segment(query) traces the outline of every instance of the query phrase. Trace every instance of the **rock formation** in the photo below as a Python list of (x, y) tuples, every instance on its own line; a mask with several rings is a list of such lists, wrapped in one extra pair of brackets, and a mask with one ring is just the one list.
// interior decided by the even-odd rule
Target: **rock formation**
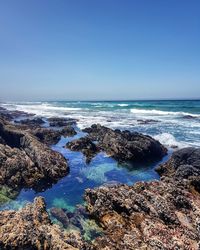
[[(139, 163), (146, 163), (160, 160), (166, 153), (167, 149), (156, 140), (149, 136), (137, 133), (132, 133), (129, 131), (112, 130), (112, 129), (102, 126), (98, 124), (94, 124), (89, 128), (84, 129), (83, 131), (88, 133), (87, 137), (92, 141), (97, 141), (97, 147), (112, 157), (121, 162), (127, 161)], [(79, 145), (81, 151), (85, 150), (85, 145), (87, 150), (88, 140), (86, 145), (83, 143), (76, 141), (74, 144), (73, 141), (70, 145)]]
[(64, 176), (68, 173), (68, 166), (66, 161), (62, 155), (50, 149), (49, 147), (37, 140), (37, 138), (27, 131), (23, 131), (10, 124), (9, 124), (2, 120), (0, 120), (0, 135), (6, 144), (7, 145), (0, 144), (0, 185), (6, 185), (14, 189), (20, 189), (24, 187), (32, 187), (36, 189), (41, 187), (44, 185), (50, 185), (50, 183), (55, 182), (59, 179)]
[(87, 204), (87, 208), (90, 214), (104, 229), (105, 235), (96, 239), (95, 243), (96, 249), (148, 249), (152, 250), (163, 249), (192, 249), (197, 250), (200, 246), (200, 202), (199, 183), (200, 149), (189, 148), (176, 151), (167, 163), (158, 168), (158, 172), (162, 174), (162, 181), (139, 182), (131, 186), (123, 185), (103, 186), (93, 190), (90, 189), (86, 190), (85, 197)]
[(82, 138), (71, 141), (73, 142), (68, 142), (66, 145), (66, 147), (73, 151), (80, 151), (86, 156), (86, 160), (89, 164), (90, 161), (99, 151), (98, 147), (87, 137), (82, 137)]
[(64, 231), (57, 225), (52, 224), (46, 211), (44, 200), (40, 197), (37, 197), (34, 201), (34, 203), (26, 205), (22, 210), (18, 211), (0, 211), (0, 249), (3, 250), (11, 249), (20, 250), (29, 250), (33, 249), (44, 250), (69, 250), (90, 249), (85, 242), (83, 242), (79, 234), (68, 233)]

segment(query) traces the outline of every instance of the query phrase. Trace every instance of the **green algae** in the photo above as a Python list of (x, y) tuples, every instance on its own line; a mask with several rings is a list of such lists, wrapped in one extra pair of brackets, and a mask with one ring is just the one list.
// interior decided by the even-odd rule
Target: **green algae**
[(75, 208), (74, 206), (68, 204), (68, 202), (63, 198), (55, 198), (52, 203), (52, 207), (63, 208), (61, 209), (66, 209), (67, 211), (74, 212)]
[(4, 185), (5, 186), (0, 185), (0, 205), (2, 205), (6, 203), (11, 202), (15, 197), (16, 199), (16, 197), (18, 193), (17, 191), (14, 191), (10, 188)]

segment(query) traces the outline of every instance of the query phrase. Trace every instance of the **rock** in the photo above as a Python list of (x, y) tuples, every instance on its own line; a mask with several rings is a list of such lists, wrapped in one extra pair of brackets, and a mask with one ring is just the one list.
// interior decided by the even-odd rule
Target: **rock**
[(137, 133), (132, 133), (128, 131), (113, 130), (98, 124), (94, 124), (89, 128), (84, 129), (83, 131), (89, 133), (88, 137), (93, 141), (97, 141), (98, 142), (97, 146), (107, 153), (109, 155), (117, 160), (122, 162), (127, 161), (140, 163), (157, 161), (161, 159), (167, 153), (167, 149), (157, 141), (150, 136), (144, 135)]
[(151, 250), (158, 249), (199, 249), (200, 236), (198, 223), (200, 216), (200, 190), (199, 155), (200, 149), (191, 148), (176, 150), (168, 162), (164, 164), (159, 168), (159, 172), (162, 176), (161, 181), (139, 182), (132, 186), (124, 185), (103, 186), (95, 189), (87, 189), (85, 193), (86, 206), (89, 213), (104, 230), (104, 235), (95, 239), (94, 244), (97, 250), (104, 249), (147, 249)]
[(183, 118), (181, 119), (188, 119), (188, 120), (192, 119), (196, 119), (197, 117), (190, 115), (185, 115), (181, 117)]
[(75, 125), (77, 121), (76, 119), (68, 118), (61, 118), (57, 117), (53, 117), (48, 119), (49, 123), (50, 126), (53, 127), (64, 127), (70, 125)]
[(49, 145), (57, 144), (61, 138), (61, 136), (68, 137), (66, 136), (71, 136), (69, 137), (76, 135), (76, 133), (75, 129), (71, 126), (67, 126), (60, 130), (55, 130), (47, 128), (36, 128), (31, 130), (30, 133), (31, 133), (38, 138), (41, 142), (46, 144)]
[(20, 117), (25, 117), (32, 116), (35, 114), (31, 114), (21, 111), (16, 110), (10, 111), (12, 110), (7, 110), (6, 108), (0, 107), (0, 117), (1, 119), (5, 119), (9, 121), (16, 119)]
[(53, 129), (41, 128), (37, 128), (33, 130), (32, 129), (31, 133), (38, 138), (41, 142), (46, 144), (49, 145), (57, 144), (59, 141), (61, 137), (61, 133), (59, 131), (51, 130)]
[(67, 228), (67, 227), (69, 224), (69, 219), (66, 213), (63, 209), (54, 207), (50, 209), (50, 212), (52, 216), (62, 223), (65, 228)]
[(62, 155), (52, 150), (44, 144), (38, 141), (33, 135), (26, 131), (22, 131), (14, 126), (9, 124), (7, 124), (0, 120), (0, 136), (3, 138), (7, 145), (0, 144), (0, 185), (6, 185), (16, 190), (18, 190), (24, 187), (31, 187), (38, 190), (43, 188), (57, 181), (68, 173), (69, 168), (66, 161)]
[[(170, 159), (167, 163), (160, 165), (156, 170), (161, 176), (165, 176), (165, 175), (169, 176), (173, 175), (174, 176), (176, 171), (177, 171), (176, 175), (178, 178), (178, 173), (182, 174), (181, 175), (181, 177), (182, 179), (184, 174), (187, 178), (190, 175), (189, 172), (190, 167), (192, 172), (195, 170), (195, 171), (199, 172), (200, 168), (200, 148), (196, 148), (188, 147), (190, 148), (185, 148), (175, 151), (172, 155)], [(185, 171), (189, 173), (187, 175), (185, 172), (185, 174), (182, 172)]]
[(158, 123), (159, 121), (158, 120), (148, 119), (145, 120), (139, 119), (136, 121), (141, 125), (145, 125), (154, 123)]
[(24, 125), (35, 126), (39, 126), (45, 123), (43, 119), (41, 118), (34, 118), (32, 119), (24, 119), (17, 121), (19, 120), (15, 120), (15, 123), (19, 123)]
[(83, 137), (79, 139), (77, 139), (67, 143), (66, 146), (68, 148), (73, 151), (80, 151), (86, 156), (86, 160), (89, 164), (90, 161), (97, 153), (99, 151), (96, 145), (87, 137)]
[(36, 197), (33, 204), (28, 204), (22, 209), (18, 211), (14, 211), (10, 210), (6, 211), (0, 211), (0, 249), (40, 249), (46, 249), (52, 250), (56, 249), (61, 250), (67, 249), (71, 250), (80, 249), (86, 249), (87, 244), (80, 238), (80, 236), (72, 233), (70, 234), (63, 231), (61, 229), (58, 225), (53, 225), (50, 220), (47, 212), (43, 198)]

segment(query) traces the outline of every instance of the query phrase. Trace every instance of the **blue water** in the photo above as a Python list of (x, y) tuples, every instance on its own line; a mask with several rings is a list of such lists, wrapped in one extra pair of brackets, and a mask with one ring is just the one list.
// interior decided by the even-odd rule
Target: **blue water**
[[(78, 204), (83, 203), (83, 196), (85, 188), (93, 188), (103, 184), (124, 183), (130, 185), (138, 181), (143, 181), (156, 179), (160, 178), (154, 170), (154, 167), (160, 163), (155, 163), (151, 165), (136, 166), (130, 166), (119, 164), (113, 159), (109, 157), (104, 153), (100, 153), (87, 165), (84, 157), (81, 152), (73, 152), (63, 147), (67, 142), (79, 137), (84, 136), (80, 129), (87, 127), (94, 123), (98, 123), (112, 128), (127, 129), (140, 132), (151, 135), (169, 148), (170, 155), (174, 146), (180, 147), (193, 146), (200, 147), (200, 101), (116, 101), (114, 102), (37, 102), (15, 103), (3, 103), (0, 105), (12, 110), (16, 109), (36, 114), (36, 116), (49, 117), (55, 116), (64, 117), (69, 117), (78, 119), (76, 128), (78, 133), (74, 138), (62, 138), (57, 145), (52, 146), (52, 149), (61, 153), (68, 159), (70, 168), (70, 173), (50, 188), (40, 193), (36, 193), (32, 190), (22, 190), (16, 200), (3, 206), (2, 209), (14, 208), (18, 209), (28, 201), (32, 201), (35, 196), (41, 195), (45, 198), (48, 209), (54, 206), (67, 209), (72, 212)], [(152, 122), (144, 123), (145, 120), (150, 120)], [(167, 160), (169, 155), (162, 160)]]

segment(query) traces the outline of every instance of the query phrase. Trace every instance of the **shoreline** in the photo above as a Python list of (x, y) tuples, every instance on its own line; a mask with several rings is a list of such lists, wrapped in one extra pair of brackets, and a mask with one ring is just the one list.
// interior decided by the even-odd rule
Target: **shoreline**
[[(85, 190), (86, 210), (81, 205), (73, 215), (61, 208), (50, 209), (50, 214), (58, 221), (60, 226), (51, 226), (45, 206), (43, 201), (39, 198), (31, 205), (27, 205), (20, 211), (0, 211), (0, 247), (24, 247), (21, 239), (16, 236), (13, 242), (12, 237), (13, 232), (6, 222), (13, 223), (20, 222), (22, 231), (25, 226), (20, 218), (24, 212), (34, 220), (38, 220), (37, 211), (41, 209), (42, 217), (48, 218), (40, 222), (42, 227), (35, 228), (32, 219), (28, 222), (30, 226), (28, 230), (30, 235), (34, 229), (47, 240), (47, 233), (41, 229), (46, 225), (47, 231), (53, 231), (52, 241), (56, 241), (58, 249), (91, 249), (103, 249), (107, 246), (114, 250), (116, 246), (131, 249), (141, 249), (145, 247), (149, 249), (155, 249), (159, 241), (163, 247), (168, 249), (184, 244), (197, 247), (198, 243), (198, 227), (195, 232), (196, 240), (192, 238), (190, 226), (184, 224), (181, 216), (188, 216), (189, 210), (191, 225), (196, 221), (200, 213), (197, 207), (199, 200), (198, 188), (199, 182), (198, 158), (200, 154), (200, 149), (192, 149), (189, 154), (189, 149), (176, 150), (167, 162), (163, 163), (157, 170), (162, 179), (157, 181), (139, 182), (129, 186), (125, 184), (114, 184), (110, 186), (101, 186), (94, 189)], [(68, 173), (64, 171), (57, 176), (55, 171), (60, 171), (60, 167), (66, 160), (59, 162), (56, 168), (53, 162), (52, 167), (45, 166), (47, 158), (54, 161), (56, 156), (60, 159), (59, 153), (55, 154), (48, 146), (60, 139), (64, 132), (66, 137), (75, 133), (73, 126), (77, 121), (58, 118), (49, 120), (51, 127), (42, 127), (44, 121), (31, 117), (27, 114), (18, 112), (8, 112), (4, 110), (0, 126), (1, 134), (0, 139), (1, 153), (7, 150), (16, 150), (15, 155), (25, 154), (20, 160), (29, 157), (21, 166), (22, 170), (35, 168), (40, 166), (36, 179), (31, 179), (29, 174), (19, 178), (24, 178), (22, 183), (19, 179), (14, 180), (14, 185), (19, 185), (15, 191), (28, 180), (24, 187), (34, 187), (35, 180), (38, 188), (38, 176), (42, 180), (42, 175), (49, 180), (52, 171), (55, 181)], [(88, 162), (100, 151), (102, 150), (119, 162), (129, 161), (144, 162), (152, 158), (158, 159), (166, 155), (166, 149), (151, 137), (127, 131), (114, 130), (98, 125), (94, 125), (84, 131), (88, 136), (73, 140), (65, 146), (71, 150), (82, 152)], [(76, 220), (80, 217), (86, 219), (90, 230), (100, 230), (91, 242), (83, 240), (85, 236), (73, 232), (69, 234), (62, 229), (68, 229), (70, 221)], [(166, 244), (162, 238), (171, 227), (183, 236), (174, 240), (169, 239)], [(17, 119), (21, 115), (26, 117), (23, 123), (12, 124), (12, 118)], [(12, 177), (7, 184), (9, 188), (14, 188)], [(151, 235), (145, 233), (150, 222), (151, 226)], [(5, 232), (10, 235), (9, 240), (5, 244)], [(44, 158), (40, 156), (40, 151), (49, 153)], [(37, 247), (34, 242), (28, 241), (29, 247)], [(92, 217), (98, 225), (89, 225)], [(163, 231), (155, 232), (155, 228), (159, 226)], [(10, 190), (3, 190), (4, 194), (9, 195)], [(49, 238), (45, 244), (54, 244)], [(165, 201), (160, 198), (162, 194), (166, 197)], [(187, 237), (183, 230), (187, 226)], [(33, 210), (29, 211), (28, 206), (33, 206)], [(8, 219), (12, 212), (13, 220)], [(76, 244), (72, 242), (71, 238), (76, 239)], [(158, 203), (150, 201), (158, 199)], [(1, 231), (2, 226), (7, 231)], [(13, 163), (6, 168), (9, 170)], [(45, 169), (44, 175), (40, 170)], [(62, 239), (57, 236), (63, 234)], [(31, 165), (26, 164), (31, 160)], [(30, 215), (34, 210), (34, 216)], [(141, 237), (147, 238), (141, 241)], [(190, 159), (191, 154), (195, 156)], [(134, 234), (134, 241), (131, 239)], [(10, 120), (5, 121), (5, 117)], [(111, 233), (115, 231), (115, 236)], [(195, 209), (196, 213), (191, 212)], [(52, 130), (53, 126), (57, 128)]]

